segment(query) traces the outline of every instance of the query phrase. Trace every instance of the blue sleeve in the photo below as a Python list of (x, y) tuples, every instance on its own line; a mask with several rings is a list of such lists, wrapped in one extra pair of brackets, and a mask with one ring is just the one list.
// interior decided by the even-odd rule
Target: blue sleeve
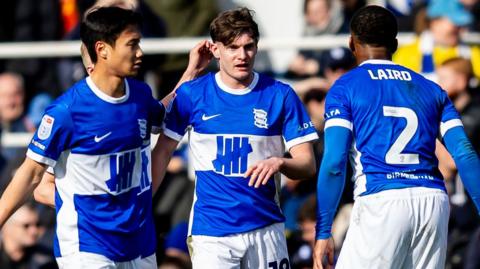
[(165, 115), (165, 108), (161, 102), (151, 97), (149, 103), (150, 101), (150, 121), (152, 126), (152, 130), (151, 132), (156, 134), (160, 132)]
[(69, 148), (73, 139), (74, 127), (68, 110), (66, 106), (61, 104), (54, 104), (47, 108), (40, 125), (35, 133), (29, 146), (28, 147), (27, 156), (35, 161), (46, 164), (53, 167), (55, 164), (61, 153)]
[(186, 132), (186, 128), (190, 125), (190, 118), (192, 110), (192, 103), (191, 99), (189, 95), (189, 89), (184, 82), (177, 91), (175, 96), (168, 110), (166, 115), (165, 122), (164, 134), (169, 137), (178, 141), (180, 141)]
[(302, 103), (297, 95), (293, 90), (290, 87), (285, 97), (284, 106), (284, 117), (282, 133), (286, 142), (287, 151), (292, 147), (301, 143), (317, 139), (318, 137), (314, 126)]
[(461, 178), (466, 189), (473, 201), (476, 207), (478, 212), (480, 212), (480, 160), (473, 147), (467, 137), (462, 126), (457, 126), (448, 130), (443, 137), (444, 144), (454, 160)]
[(344, 186), (346, 174), (346, 164), (350, 147), (352, 142), (352, 133), (350, 129), (336, 126), (325, 129), (325, 146), (324, 153), (318, 177), (317, 186), (317, 212), (316, 235), (316, 239), (325, 239), (331, 237), (331, 228), (333, 221)]

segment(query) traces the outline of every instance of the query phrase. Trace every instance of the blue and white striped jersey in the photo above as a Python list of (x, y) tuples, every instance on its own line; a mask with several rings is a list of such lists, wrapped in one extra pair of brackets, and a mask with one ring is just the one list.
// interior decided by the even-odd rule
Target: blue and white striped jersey
[(41, 124), (28, 149), (27, 156), (36, 161), (54, 167), (56, 189), (55, 200), (57, 215), (57, 223), (54, 250), (56, 257), (66, 256), (80, 251), (101, 254), (114, 261), (126, 261), (141, 257), (152, 255), (156, 250), (155, 232), (151, 211), (152, 198), (151, 181), (150, 133), (160, 130), (164, 112), (163, 106), (153, 98), (149, 87), (144, 83), (129, 79), (125, 81), (126, 94), (119, 98), (113, 98), (100, 91), (89, 77), (77, 83), (47, 108)]
[[(442, 177), (437, 167), (438, 161), (435, 155), (435, 141), (437, 137), (442, 136), (448, 129), (462, 125), (458, 114), (446, 94), (437, 84), (410, 70), (387, 60), (369, 60), (364, 62), (358, 67), (341, 77), (334, 85), (326, 97), (326, 121), (325, 128), (336, 126), (341, 126), (352, 130), (354, 139), (350, 155), (352, 164), (354, 169), (355, 195), (365, 195), (379, 192), (383, 190), (420, 186), (445, 189)], [(436, 125), (432, 128), (432, 123), (440, 123)]]
[(179, 89), (165, 120), (164, 134), (178, 141), (182, 139), (190, 125), (189, 143), (196, 177), (195, 195), (191, 213), (189, 233), (195, 235), (223, 236), (231, 234), (246, 232), (278, 222), (283, 222), (284, 218), (278, 204), (279, 175), (275, 175), (267, 184), (257, 189), (248, 186), (249, 179), (244, 177), (247, 168), (259, 161), (274, 156), (283, 156), (285, 150), (297, 145), (318, 138), (314, 127), (295, 92), (288, 86), (265, 76), (255, 73), (254, 79), (249, 87), (241, 90), (230, 89), (220, 80), (219, 73), (215, 75), (210, 73), (193, 81), (183, 84)]

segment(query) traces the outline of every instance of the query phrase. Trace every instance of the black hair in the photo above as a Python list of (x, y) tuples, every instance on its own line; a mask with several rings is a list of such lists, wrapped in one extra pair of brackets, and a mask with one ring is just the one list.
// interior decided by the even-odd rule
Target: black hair
[(398, 24), (394, 15), (388, 10), (380, 6), (371, 5), (360, 8), (353, 16), (350, 23), (350, 29), (352, 34), (357, 38), (360, 43), (370, 45), (376, 47), (385, 47), (392, 54), (397, 50), (397, 42), (396, 38), (398, 31)]
[(140, 13), (130, 10), (124, 9), (117, 7), (102, 7), (92, 11), (85, 16), (80, 27), (80, 34), (82, 42), (84, 43), (88, 51), (90, 57), (93, 63), (97, 63), (97, 56), (95, 50), (95, 43), (98, 41), (103, 41), (112, 46), (114, 46), (117, 38), (127, 27), (132, 25), (140, 27), (142, 21)]

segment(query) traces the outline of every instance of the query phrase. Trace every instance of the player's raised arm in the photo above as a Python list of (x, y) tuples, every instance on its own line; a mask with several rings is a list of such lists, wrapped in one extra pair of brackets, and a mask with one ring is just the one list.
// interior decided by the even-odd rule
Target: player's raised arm
[(8, 219), (26, 200), (32, 193), (41, 180), (43, 174), (46, 168), (46, 166), (35, 161), (27, 157), (20, 167), (18, 169), (0, 199), (0, 229)]
[(198, 43), (190, 50), (189, 57), (189, 62), (187, 67), (185, 71), (173, 90), (173, 91), (161, 100), (162, 103), (166, 108), (175, 95), (175, 92), (184, 82), (192, 80), (198, 77), (198, 76), (208, 65), (213, 57), (210, 51), (210, 48), (212, 44), (209, 40), (203, 40)]

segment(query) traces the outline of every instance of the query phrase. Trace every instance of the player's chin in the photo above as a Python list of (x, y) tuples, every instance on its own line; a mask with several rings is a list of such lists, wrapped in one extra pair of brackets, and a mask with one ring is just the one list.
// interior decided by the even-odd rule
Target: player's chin
[(129, 69), (129, 73), (128, 71), (126, 76), (130, 77), (137, 76), (139, 72), (139, 69), (131, 69), (130, 71)]

